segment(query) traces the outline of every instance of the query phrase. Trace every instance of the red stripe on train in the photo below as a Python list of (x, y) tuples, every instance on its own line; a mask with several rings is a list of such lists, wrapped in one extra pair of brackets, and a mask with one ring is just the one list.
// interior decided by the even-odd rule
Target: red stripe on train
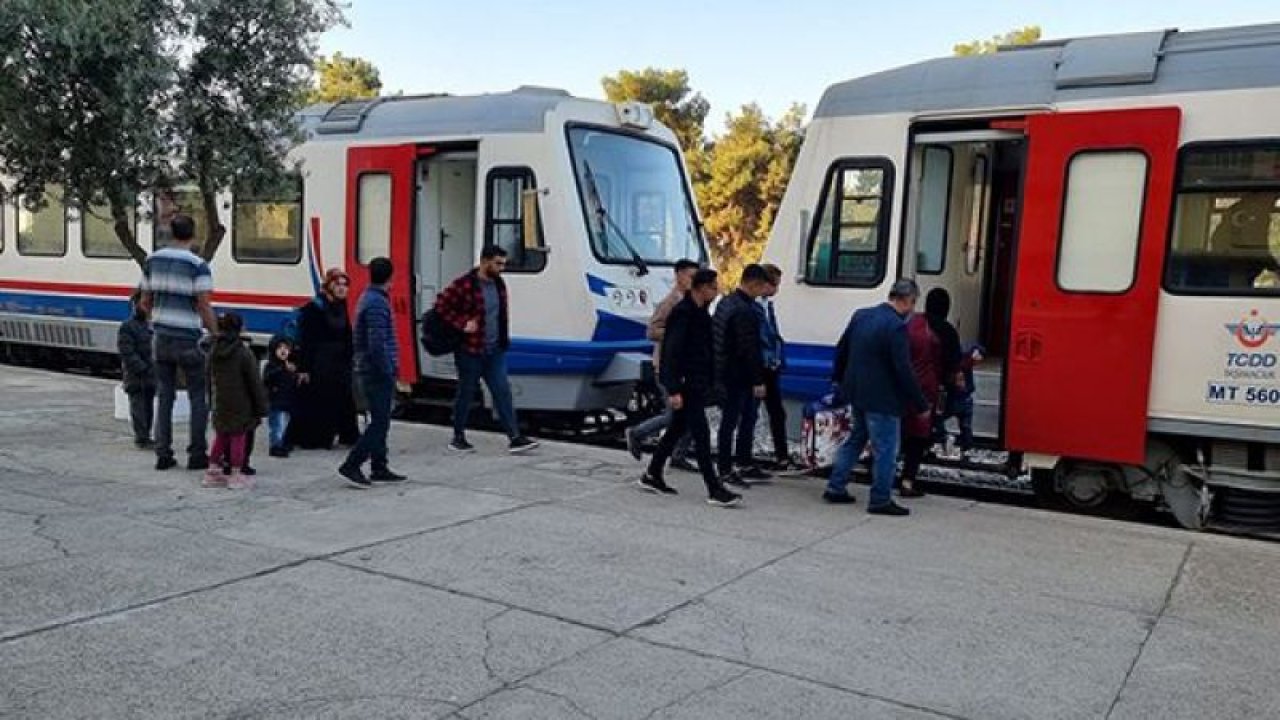
[[(17, 280), (0, 280), (0, 291), (5, 289), (51, 293), (63, 293), (101, 296), (117, 298), (128, 298), (134, 289), (132, 286)], [(236, 304), (287, 307), (295, 307), (309, 300), (309, 296), (278, 295), (214, 290), (213, 297), (214, 302)]]

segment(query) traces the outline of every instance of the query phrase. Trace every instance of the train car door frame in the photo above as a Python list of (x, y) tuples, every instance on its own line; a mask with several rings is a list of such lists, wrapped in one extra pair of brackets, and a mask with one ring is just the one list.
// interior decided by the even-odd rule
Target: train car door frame
[[(1128, 464), (1141, 464), (1145, 457), (1148, 407), (1157, 313), (1172, 201), (1181, 112), (1177, 107), (1036, 114), (1027, 117), (1027, 161), (1017, 245), (1003, 418), (1005, 442), (1010, 450)], [(1138, 152), (1147, 159), (1131, 285), (1124, 289), (1102, 292), (1064, 289), (1059, 282), (1072, 162), (1084, 154)]]
[(370, 260), (385, 251), (396, 271), (391, 284), (390, 299), (399, 348), (399, 382), (411, 384), (419, 379), (419, 371), (415, 340), (413, 249), (415, 220), (416, 164), (421, 154), (431, 152), (412, 143), (383, 146), (359, 146), (347, 148), (347, 183), (346, 266), (350, 281), (349, 311), (353, 322), (357, 300), (369, 284), (368, 265), (360, 260), (363, 255), (360, 236), (362, 183), (368, 176), (386, 176), (389, 180), (385, 222), (388, 235), (385, 248), (374, 245), (366, 258)]

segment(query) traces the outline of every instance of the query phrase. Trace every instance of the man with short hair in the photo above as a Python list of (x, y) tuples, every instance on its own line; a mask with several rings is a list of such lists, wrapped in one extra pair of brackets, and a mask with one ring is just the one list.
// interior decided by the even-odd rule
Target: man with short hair
[(208, 469), (207, 443), (208, 401), (206, 375), (207, 351), (201, 347), (202, 331), (217, 335), (217, 319), (211, 304), (213, 281), (209, 265), (194, 252), (195, 223), (188, 215), (177, 215), (171, 223), (172, 243), (154, 252), (145, 262), (142, 286), (142, 307), (151, 315), (154, 332), (154, 353), (159, 405), (155, 423), (156, 470), (164, 471), (176, 466), (173, 448), (172, 418), (179, 371), (185, 380), (190, 409), (190, 432), (187, 468), (191, 470)]
[[(389, 289), (394, 270), (391, 260), (380, 256), (369, 263), (370, 284), (359, 299), (354, 323), (353, 342), (356, 376), (370, 416), (369, 424), (337, 472), (353, 487), (366, 489), (374, 482), (402, 482), (407, 478), (389, 468), (387, 440), (398, 372), (399, 350), (389, 296)], [(365, 461), (371, 461), (371, 475), (365, 476), (361, 467)]]
[(522, 453), (536, 448), (538, 443), (520, 434), (508, 377), (506, 353), (510, 346), (509, 325), (509, 306), (507, 288), (501, 276), (507, 264), (507, 252), (499, 246), (489, 245), (482, 248), (479, 266), (453, 281), (437, 298), (435, 309), (442, 319), (464, 334), (463, 344), (455, 353), (455, 361), (458, 372), (458, 393), (455, 401), (453, 422), (454, 436), (449, 445), (450, 450), (461, 453), (474, 452), (474, 447), (466, 440), (465, 431), (473, 396), (482, 377), (492, 398), (500, 421), (509, 438), (509, 452)]
[(720, 301), (713, 318), (716, 378), (721, 406), (721, 422), (718, 433), (718, 462), (721, 479), (724, 483), (740, 487), (749, 487), (748, 479), (767, 479), (769, 475), (755, 465), (753, 456), (755, 427), (758, 416), (758, 401), (765, 397), (765, 376), (761, 338), (760, 319), (754, 307), (756, 299), (764, 295), (770, 286), (767, 273), (761, 265), (752, 263), (744, 268), (738, 289)]
[(642, 490), (662, 495), (676, 495), (677, 491), (666, 484), (663, 475), (664, 466), (677, 444), (686, 433), (693, 441), (696, 460), (708, 492), (708, 503), (717, 507), (734, 507), (740, 503), (741, 497), (725, 488), (717, 475), (710, 453), (710, 432), (705, 413), (707, 398), (712, 389), (714, 367), (712, 325), (707, 307), (718, 294), (717, 275), (714, 270), (698, 270), (692, 278), (690, 290), (670, 313), (664, 337), (660, 367), (660, 380), (667, 394), (674, 416), (652, 457), (647, 471), (637, 483)]
[(800, 470), (800, 466), (792, 460), (787, 433), (785, 408), (780, 385), (781, 374), (785, 366), (785, 344), (781, 334), (772, 298), (778, 293), (782, 279), (782, 271), (778, 266), (765, 263), (764, 268), (768, 277), (768, 288), (757, 301), (754, 307), (759, 317), (765, 384), (765, 397), (763, 403), (768, 413), (776, 466), (778, 470), (785, 473)]
[[(648, 339), (654, 342), (652, 361), (655, 377), (660, 372), (662, 343), (665, 335), (668, 318), (673, 308), (684, 299), (692, 284), (693, 277), (700, 267), (697, 262), (687, 259), (681, 259), (674, 264), (674, 283), (671, 290), (655, 309), (649, 322), (646, 334)], [(659, 381), (658, 388), (662, 393), (666, 406), (663, 413), (648, 419), (627, 430), (625, 434), (628, 450), (637, 461), (641, 459), (641, 443), (670, 425), (674, 412), (666, 400), (666, 392)], [(690, 443), (687, 436), (677, 444), (672, 457), (672, 466), (687, 470), (694, 469), (685, 457)]]
[(928, 405), (911, 366), (906, 323), (917, 303), (920, 289), (912, 279), (901, 279), (893, 284), (887, 302), (855, 312), (838, 345), (834, 373), (841, 400), (853, 406), (853, 432), (838, 450), (823, 499), (833, 504), (851, 504), (855, 500), (847, 491), (848, 477), (869, 439), (873, 458), (872, 482), (867, 513), (894, 516), (909, 516), (909, 510), (894, 503), (891, 495), (897, 460), (902, 415), (924, 411)]

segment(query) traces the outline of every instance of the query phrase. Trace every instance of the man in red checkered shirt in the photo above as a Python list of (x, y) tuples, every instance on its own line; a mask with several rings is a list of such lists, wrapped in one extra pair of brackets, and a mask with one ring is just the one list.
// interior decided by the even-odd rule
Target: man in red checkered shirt
[(510, 453), (520, 453), (536, 448), (539, 443), (520, 434), (508, 378), (506, 353), (510, 346), (508, 293), (501, 276), (507, 262), (507, 252), (499, 246), (490, 245), (483, 248), (479, 265), (453, 281), (437, 298), (435, 309), (442, 319), (464, 334), (462, 346), (455, 352), (455, 361), (458, 372), (458, 392), (454, 407), (454, 437), (448, 446), (454, 452), (472, 452), (475, 448), (466, 440), (465, 431), (472, 399), (482, 377), (493, 400), (499, 419), (508, 435)]

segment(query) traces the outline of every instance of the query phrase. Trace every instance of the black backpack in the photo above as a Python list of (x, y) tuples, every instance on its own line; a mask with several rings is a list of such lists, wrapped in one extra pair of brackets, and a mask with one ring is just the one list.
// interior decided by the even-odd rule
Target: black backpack
[(441, 356), (453, 353), (461, 347), (464, 340), (464, 334), (443, 319), (434, 307), (424, 313), (420, 321), (420, 341), (426, 352), (432, 356)]

